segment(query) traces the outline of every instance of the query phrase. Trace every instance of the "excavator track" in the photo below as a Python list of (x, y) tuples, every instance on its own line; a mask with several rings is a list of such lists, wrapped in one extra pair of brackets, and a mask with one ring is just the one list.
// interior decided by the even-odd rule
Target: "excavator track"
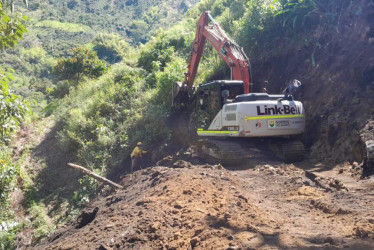
[(241, 162), (245, 159), (265, 159), (269, 157), (269, 153), (266, 147), (266, 143), (264, 143), (260, 140), (255, 139), (251, 140), (244, 138), (232, 138), (216, 139), (206, 138), (198, 141), (198, 146), (199, 154), (224, 164), (236, 164)]
[(370, 140), (365, 143), (366, 145), (366, 160), (365, 158), (366, 165), (365, 167), (368, 172), (373, 173), (374, 171), (374, 140)]
[(305, 148), (301, 141), (295, 140), (278, 139), (240, 138), (235, 138), (213, 139), (200, 139), (197, 144), (198, 152), (201, 156), (207, 157), (224, 164), (236, 164), (241, 162), (246, 159), (267, 159), (273, 155), (274, 155), (287, 163), (295, 162), (303, 160), (305, 156)]
[(282, 154), (280, 158), (287, 163), (302, 161), (305, 157), (305, 150), (304, 146), (302, 142), (298, 140), (287, 140), (281, 143), (281, 150)]

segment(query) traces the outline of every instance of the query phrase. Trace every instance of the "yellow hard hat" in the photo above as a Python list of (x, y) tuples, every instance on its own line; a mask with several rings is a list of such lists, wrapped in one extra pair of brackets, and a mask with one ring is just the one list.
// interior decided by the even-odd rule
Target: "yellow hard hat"
[(138, 142), (137, 145), (138, 146), (142, 146), (142, 142)]

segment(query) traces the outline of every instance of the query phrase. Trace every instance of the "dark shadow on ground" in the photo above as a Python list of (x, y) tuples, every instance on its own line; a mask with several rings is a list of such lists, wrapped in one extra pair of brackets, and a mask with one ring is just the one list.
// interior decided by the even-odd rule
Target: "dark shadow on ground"
[[(214, 216), (207, 216), (205, 219), (210, 228), (216, 229), (218, 230), (224, 228), (230, 230), (230, 234), (227, 238), (232, 237), (236, 245), (237, 249), (256, 249), (262, 248), (289, 249), (343, 249), (341, 248), (350, 249), (373, 249), (374, 245), (374, 240), (366, 238), (365, 239), (355, 238), (337, 238), (326, 235), (319, 234), (314, 236), (302, 238), (299, 241), (295, 239), (295, 244), (293, 245), (288, 242), (286, 246), (284, 242), (282, 244), (281, 236), (278, 232), (266, 233), (261, 230), (258, 230), (250, 226), (246, 228), (244, 227), (235, 227), (231, 226), (228, 220)], [(248, 242), (235, 242), (235, 235), (241, 232), (247, 232), (257, 234), (258, 241), (252, 243)], [(303, 242), (303, 247), (298, 243)], [(234, 246), (233, 249), (236, 249)]]
[(62, 202), (70, 199), (74, 191), (79, 190), (79, 184), (78, 180), (84, 175), (68, 167), (67, 163), (72, 162), (74, 163), (74, 157), (62, 151), (59, 147), (57, 135), (58, 128), (55, 125), (45, 137), (43, 141), (32, 150), (31, 157), (38, 162), (32, 164), (37, 164), (40, 169), (34, 178), (35, 188), (32, 198), (38, 201), (43, 200), (47, 205), (51, 205), (54, 207), (50, 211), (58, 210)]
[[(167, 161), (163, 161), (163, 158), (167, 157), (171, 157), (171, 161), (169, 165), (167, 164), (161, 166), (171, 166), (172, 162), (176, 161), (180, 159), (184, 159), (182, 153), (178, 156), (178, 152), (184, 152), (187, 148), (177, 142), (170, 142), (167, 147), (162, 147), (162, 150), (160, 145), (155, 144), (148, 147), (144, 148), (148, 153), (144, 155), (140, 161), (139, 167), (133, 170), (136, 171), (141, 169), (150, 168), (155, 166), (159, 163), (163, 164)], [(110, 170), (107, 175), (107, 178), (115, 182), (120, 182), (122, 176), (129, 174), (131, 171), (131, 159), (130, 155), (125, 156), (120, 165), (117, 166), (111, 169)]]
[[(283, 249), (287, 248), (281, 244), (278, 233), (265, 233), (255, 229), (251, 226), (247, 227), (235, 227), (230, 225), (229, 221), (223, 218), (219, 218), (215, 216), (207, 216), (205, 219), (210, 227), (214, 229), (219, 230), (223, 228), (230, 230), (230, 234), (228, 237), (230, 240), (230, 236), (235, 243), (234, 244), (238, 244), (237, 249), (249, 249), (265, 247), (270, 248)], [(252, 233), (257, 235), (256, 238), (260, 239), (254, 244), (249, 244), (249, 242), (235, 242), (236, 237), (235, 235), (242, 232), (247, 232)], [(234, 245), (233, 248), (236, 249)]]
[(271, 156), (268, 157), (270, 158), (258, 158), (248, 159), (244, 159), (237, 163), (225, 163), (221, 164), (226, 170), (233, 171), (244, 171), (246, 170), (255, 168), (256, 166), (263, 165), (278, 165), (282, 163), (280, 160), (275, 157)]

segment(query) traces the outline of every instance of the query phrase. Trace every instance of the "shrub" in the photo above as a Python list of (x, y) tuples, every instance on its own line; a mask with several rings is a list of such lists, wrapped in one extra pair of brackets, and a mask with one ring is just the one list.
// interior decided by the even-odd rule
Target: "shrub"
[[(0, 30), (1, 34), (0, 39), (0, 50), (2, 50), (8, 48), (14, 47), (14, 45), (18, 43), (18, 41), (22, 40), (23, 34), (27, 31), (25, 27), (25, 22), (28, 18), (25, 16), (18, 15), (18, 16), (12, 18), (6, 13), (5, 8), (7, 7), (6, 4), (9, 4), (7, 1), (1, 1), (0, 6)], [(14, 6), (12, 1), (11, 0), (10, 5), (13, 11)], [(3, 6), (4, 3), (4, 8)]]
[(62, 129), (59, 133), (60, 142), (66, 150), (76, 152), (80, 159), (90, 166), (106, 166), (109, 168), (116, 165), (123, 159), (124, 151), (128, 149), (123, 147), (128, 144), (128, 138), (127, 134), (129, 126), (135, 121), (146, 103), (139, 103), (135, 101), (144, 91), (144, 70), (134, 68), (121, 64), (117, 64), (104, 76), (96, 81), (89, 82), (80, 84), (75, 91), (69, 94), (63, 101), (61, 107), (54, 113), (58, 113), (61, 120)]
[(6, 209), (9, 204), (8, 201), (8, 197), (9, 193), (13, 190), (15, 186), (15, 182), (16, 178), (19, 173), (18, 169), (13, 166), (11, 162), (11, 152), (10, 150), (5, 148), (6, 147), (1, 147), (0, 154), (0, 190), (2, 190), (0, 193), (0, 218), (4, 218), (4, 215), (8, 215), (7, 213), (7, 209)]
[[(156, 80), (156, 92), (154, 97), (152, 100), (152, 104), (161, 106), (164, 111), (168, 112), (171, 106), (172, 100), (172, 87), (175, 82), (184, 80), (184, 74), (186, 65), (186, 61), (176, 56), (172, 56), (170, 62), (166, 64), (166, 65), (163, 71), (158, 71), (155, 76)], [(163, 118), (166, 116), (162, 116)]]
[(171, 57), (174, 52), (174, 47), (170, 46), (169, 42), (164, 35), (161, 34), (161, 35), (156, 38), (152, 40), (150, 45), (141, 47), (141, 50), (140, 55), (138, 61), (138, 65), (143, 68), (149, 72), (153, 71), (153, 62), (159, 62), (160, 68), (161, 71), (165, 66), (166, 64), (167, 63), (171, 61)]
[(127, 58), (131, 53), (132, 49), (123, 39), (120, 35), (116, 34), (99, 34), (93, 41), (93, 49), (97, 54), (100, 59), (105, 61), (111, 64), (119, 62), (126, 56)]
[(130, 27), (129, 32), (134, 39), (134, 40), (138, 41), (142, 43), (145, 43), (148, 36), (149, 28), (149, 26), (145, 21), (141, 20), (134, 20), (130, 25)]
[(80, 47), (72, 49), (73, 56), (69, 58), (61, 58), (53, 68), (53, 73), (61, 80), (75, 80), (76, 82), (80, 81), (82, 76), (86, 76), (96, 78), (102, 75), (107, 69), (104, 63), (98, 58), (96, 53), (85, 48)]
[(13, 220), (14, 215), (10, 207), (11, 202), (9, 196), (14, 189), (16, 185), (17, 178), (19, 175), (19, 168), (14, 166), (11, 161), (12, 153), (10, 149), (9, 149), (0, 145), (0, 203), (0, 249), (13, 249), (13, 239), (15, 238), (17, 229), (17, 223)]
[(14, 94), (9, 90), (8, 85), (9, 81), (13, 79), (12, 73), (6, 73), (0, 70), (0, 132), (0, 147), (1, 144), (9, 141), (12, 133), (18, 130), (20, 125), (24, 118), (27, 113), (31, 112), (27, 105), (19, 96)]
[(37, 242), (42, 238), (46, 236), (54, 230), (53, 226), (48, 223), (48, 218), (46, 214), (46, 212), (43, 206), (38, 204), (34, 202), (33, 201), (28, 210), (28, 211), (32, 219), (31, 226), (35, 229), (33, 235), (33, 243)]
[(192, 43), (195, 36), (196, 24), (196, 20), (190, 19), (188, 18), (166, 30), (161, 29), (157, 31), (155, 36), (146, 44), (140, 47), (140, 54), (138, 58), (138, 66), (143, 68), (149, 72), (153, 72), (154, 62), (157, 62), (161, 68), (156, 69), (162, 71), (166, 64), (171, 61), (171, 56), (175, 53), (182, 57), (188, 58), (190, 55), (192, 47)]

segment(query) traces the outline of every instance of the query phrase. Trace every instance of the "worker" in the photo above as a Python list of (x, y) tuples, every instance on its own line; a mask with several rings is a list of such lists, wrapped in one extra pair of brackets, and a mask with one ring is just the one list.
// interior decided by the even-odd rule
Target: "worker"
[(144, 151), (143, 148), (142, 142), (138, 142), (136, 147), (134, 149), (131, 154), (131, 171), (132, 173), (134, 169), (139, 167), (140, 165), (142, 156), (148, 152), (146, 151)]
[(301, 87), (301, 82), (299, 80), (295, 79), (293, 79), (289, 84), (283, 91), (282, 93), (286, 96), (292, 96), (296, 91), (297, 90)]

